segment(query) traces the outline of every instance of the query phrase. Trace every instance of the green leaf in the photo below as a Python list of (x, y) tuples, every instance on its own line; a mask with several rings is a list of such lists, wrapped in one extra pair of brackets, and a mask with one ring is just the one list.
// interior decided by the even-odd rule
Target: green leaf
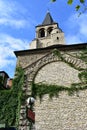
[(73, 2), (73, 0), (68, 0), (67, 4), (68, 3), (70, 6)]
[(78, 11), (80, 9), (80, 5), (77, 5), (76, 7), (76, 11)]
[(80, 0), (80, 3), (84, 3), (86, 1), (84, 0)]
[(50, 1), (55, 2), (57, 0), (52, 0)]

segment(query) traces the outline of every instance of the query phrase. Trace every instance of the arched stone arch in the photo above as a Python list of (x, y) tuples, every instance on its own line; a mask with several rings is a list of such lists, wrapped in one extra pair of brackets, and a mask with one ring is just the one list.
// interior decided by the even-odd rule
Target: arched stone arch
[(52, 63), (60, 61), (61, 60), (53, 60), (55, 61), (51, 61), (44, 64), (38, 68), (35, 72), (35, 74), (33, 78), (33, 81), (35, 81), (35, 78), (39, 71), (47, 65), (51, 64)]
[[(55, 54), (51, 52), (49, 53), (43, 57), (32, 64), (28, 66), (24, 69), (25, 71), (26, 76), (27, 74), (27, 89), (31, 89), (32, 83), (37, 73), (41, 68), (47, 64), (51, 63), (52, 62), (62, 61), (61, 58), (55, 55), (53, 55)], [(62, 52), (62, 55), (65, 60), (65, 64), (66, 62), (69, 63), (70, 63), (74, 65), (75, 69), (78, 69), (87, 68), (87, 66), (82, 60), (72, 56), (73, 55), (70, 55), (64, 52)]]
[[(30, 89), (28, 90), (30, 90), (32, 86), (32, 84), (36, 74), (37, 74), (38, 70), (39, 70), (44, 66), (47, 64), (49, 64), (49, 63), (61, 60), (60, 58), (56, 56), (52, 53), (50, 53), (46, 55), (37, 61), (33, 63), (33, 64), (28, 66), (25, 68), (24, 69), (27, 80), (27, 83), (26, 88), (27, 86), (26, 90)], [(27, 95), (30, 95), (31, 91), (30, 92), (29, 94), (27, 90)]]
[[(57, 62), (63, 62), (61, 58), (62, 57), (59, 57), (53, 54), (55, 53), (51, 52), (47, 54), (41, 58), (30, 65), (28, 65), (25, 69), (24, 67), (25, 75), (25, 79), (26, 77), (23, 88), (23, 93), (24, 93), (26, 97), (31, 96), (32, 92), (32, 83), (35, 78), (35, 77), (40, 69), (43, 67), (44, 69), (44, 66), (50, 63)], [(65, 63), (66, 61), (73, 64), (75, 64), (73, 65), (77, 68), (85, 68), (83, 69), (87, 68), (87, 65), (80, 59), (79, 59), (72, 55), (68, 54), (64, 52), (61, 52), (63, 59), (64, 57)], [(29, 121), (25, 118), (26, 114), (25, 112), (26, 110), (26, 104), (23, 104), (23, 106), (21, 106), (20, 117), (22, 118), (22, 122), (20, 118), (19, 126), (19, 129), (27, 129), (28, 126), (29, 128)], [(24, 110), (24, 114), (23, 112)]]

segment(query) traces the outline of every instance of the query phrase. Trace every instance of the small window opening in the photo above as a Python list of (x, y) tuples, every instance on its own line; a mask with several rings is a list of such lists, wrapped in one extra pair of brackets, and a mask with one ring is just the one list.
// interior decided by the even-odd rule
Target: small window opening
[(45, 37), (45, 31), (46, 30), (42, 29), (39, 31), (40, 37)]
[(57, 37), (57, 40), (59, 40), (59, 37)]
[(43, 29), (41, 32), (41, 37), (45, 37), (45, 33)]
[(47, 31), (48, 33), (48, 37), (50, 35), (53, 29), (53, 27), (49, 27)]

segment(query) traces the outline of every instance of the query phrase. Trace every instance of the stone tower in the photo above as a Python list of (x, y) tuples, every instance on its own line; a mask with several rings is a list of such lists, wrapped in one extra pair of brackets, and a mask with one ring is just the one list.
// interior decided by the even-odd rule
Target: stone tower
[(54, 21), (50, 13), (51, 12), (47, 12), (47, 13), (44, 20), (41, 25), (37, 25), (36, 28), (36, 38), (32, 41), (30, 45), (30, 49), (33, 49), (46, 47), (57, 44), (64, 44), (65, 42), (64, 37), (64, 33), (63, 32), (59, 27), (57, 22), (54, 22)]

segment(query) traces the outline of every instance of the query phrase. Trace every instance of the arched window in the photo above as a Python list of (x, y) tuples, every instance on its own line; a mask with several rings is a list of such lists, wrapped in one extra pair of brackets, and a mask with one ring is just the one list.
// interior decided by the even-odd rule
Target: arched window
[(45, 37), (45, 32), (44, 28), (43, 28), (39, 30), (39, 37)]
[(49, 27), (47, 31), (48, 33), (48, 37), (50, 35), (53, 29), (53, 27)]

